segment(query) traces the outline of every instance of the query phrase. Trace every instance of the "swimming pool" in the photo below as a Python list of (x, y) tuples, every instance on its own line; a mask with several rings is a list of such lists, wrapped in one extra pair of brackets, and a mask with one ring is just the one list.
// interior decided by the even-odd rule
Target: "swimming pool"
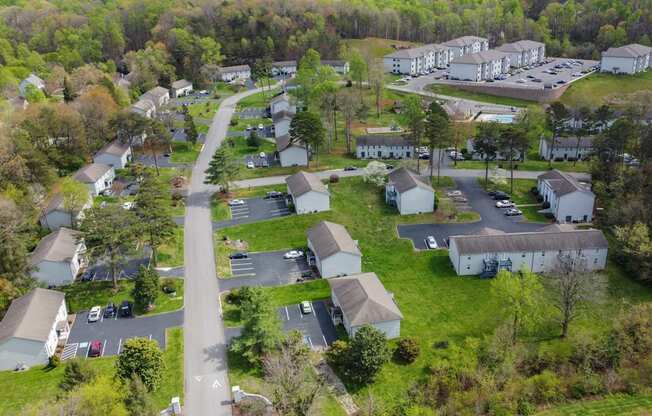
[(481, 113), (476, 117), (476, 121), (481, 121), (496, 122), (506, 124), (515, 122), (517, 115), (515, 114), (501, 114)]

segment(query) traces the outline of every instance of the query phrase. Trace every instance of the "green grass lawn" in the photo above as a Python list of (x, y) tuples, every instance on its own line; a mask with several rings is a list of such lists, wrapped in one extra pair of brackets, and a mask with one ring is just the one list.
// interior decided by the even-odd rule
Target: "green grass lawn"
[(202, 118), (206, 119), (208, 118), (212, 118), (214, 114), (217, 110), (219, 106), (219, 101), (210, 100), (194, 104), (189, 105), (188, 109), (191, 115), (195, 118)]
[(534, 179), (515, 179), (513, 193), (511, 190), (510, 180), (508, 178), (506, 184), (495, 186), (490, 181), (488, 185), (485, 184), (484, 178), (478, 178), (478, 183), (486, 190), (492, 190), (496, 189), (507, 193), (511, 196), (511, 200), (517, 205), (524, 205), (537, 204), (537, 206), (529, 207), (519, 207), (523, 213), (524, 217), (530, 221), (548, 223), (552, 221), (546, 218), (545, 216), (537, 212), (541, 207), (536, 198), (530, 191), (532, 187), (536, 187), (538, 181)]
[[(396, 403), (406, 397), (407, 391), (417, 378), (421, 378), (436, 354), (433, 345), (439, 341), (461, 342), (468, 337), (481, 337), (491, 333), (501, 321), (498, 300), (490, 293), (490, 281), (455, 275), (445, 250), (414, 252), (411, 242), (397, 238), (396, 224), (406, 221), (384, 204), (380, 190), (363, 183), (360, 178), (350, 178), (330, 185), (332, 212), (295, 216), (233, 227), (219, 231), (217, 235), (228, 234), (231, 239), (243, 239), (248, 243), (250, 251), (264, 251), (277, 250), (306, 245), (306, 230), (323, 218), (345, 225), (354, 240), (358, 240), (362, 254), (362, 270), (375, 272), (388, 290), (393, 293), (404, 316), (401, 326), (401, 335), (415, 337), (421, 346), (421, 355), (413, 365), (403, 365), (392, 362), (385, 366), (374, 383), (367, 387), (350, 390), (360, 404), (372, 393), (377, 400), (386, 403)], [(629, 278), (611, 263), (608, 270), (610, 299), (602, 305), (580, 316), (573, 328), (581, 327), (597, 331), (606, 329), (623, 301), (636, 302), (652, 300), (652, 291)], [(315, 287), (296, 285), (272, 289), (276, 304), (291, 303), (303, 298), (317, 298), (325, 296), (324, 287), (315, 282)], [(544, 339), (558, 335), (558, 328), (552, 324), (537, 328), (536, 336)]]
[(260, 147), (254, 147), (247, 145), (247, 138), (243, 137), (232, 137), (228, 139), (228, 141), (235, 156), (241, 157), (245, 157), (247, 155), (252, 155), (257, 154), (261, 152), (269, 153), (273, 153), (276, 149), (276, 144), (269, 141), (260, 137)]
[(183, 265), (184, 259), (184, 231), (183, 227), (177, 226), (172, 237), (169, 242), (160, 246), (157, 252), (157, 266), (162, 267), (174, 267)]
[(174, 163), (194, 163), (199, 155), (202, 145), (201, 143), (197, 143), (193, 144), (188, 142), (174, 142), (172, 145), (172, 149), (173, 151), (169, 160)]
[(253, 108), (266, 108), (269, 103), (269, 99), (280, 92), (280, 88), (274, 88), (276, 89), (262, 91), (258, 93), (253, 94), (243, 99), (238, 102), (238, 109)]
[(652, 410), (652, 393), (647, 392), (642, 394), (630, 395), (618, 395), (608, 396), (602, 399), (580, 402), (561, 406), (537, 413), (537, 416), (606, 416), (619, 415), (638, 416), (649, 415)]
[[(67, 306), (70, 313), (76, 313), (87, 310), (96, 305), (104, 306), (110, 302), (118, 304), (124, 300), (129, 300), (133, 302), (132, 292), (134, 284), (132, 280), (123, 279), (118, 281), (118, 291), (114, 290), (110, 281), (77, 282), (69, 285), (59, 287), (57, 290), (63, 291), (66, 295)], [(177, 294), (173, 297), (160, 290), (155, 304), (156, 306), (153, 310), (146, 313), (136, 310), (136, 314), (157, 314), (177, 310), (183, 307), (184, 285), (182, 279), (175, 279), (177, 287)]]
[(591, 75), (578, 81), (572, 83), (561, 98), (561, 101), (565, 104), (571, 106), (587, 104), (596, 107), (606, 103), (614, 99), (618, 100), (620, 96), (644, 90), (652, 90), (652, 71), (647, 71), (636, 75), (618, 75), (599, 73)]
[[(0, 389), (3, 393), (0, 402), (0, 415), (20, 414), (20, 410), (26, 405), (44, 400), (50, 400), (62, 395), (63, 391), (59, 387), (64, 375), (65, 363), (54, 369), (50, 369), (42, 367), (36, 367), (24, 372), (18, 373), (7, 371), (0, 372)], [(183, 397), (183, 334), (181, 328), (167, 329), (167, 347), (164, 353), (164, 360), (166, 365), (160, 387), (152, 396), (157, 406), (162, 409), (168, 406), (172, 397), (177, 396)], [(90, 359), (90, 364), (101, 374), (114, 375), (115, 357)]]
[(245, 131), (248, 126), (257, 128), (259, 124), (263, 124), (264, 126), (268, 126), (272, 124), (272, 120), (269, 118), (240, 118), (235, 126), (231, 126), (230, 129), (236, 131)]
[[(551, 165), (553, 169), (557, 169), (561, 171), (574, 172), (590, 172), (590, 162), (580, 161), (576, 163), (566, 161), (560, 162), (555, 162), (553, 161)], [(523, 162), (514, 162), (515, 167), (515, 171), (546, 171), (550, 169), (550, 162), (543, 160), (532, 160), (528, 159)], [(481, 160), (467, 160), (465, 161), (458, 161), (454, 167), (457, 169), (485, 169), (485, 163)], [(493, 162), (489, 164), (489, 168), (491, 169), (499, 165), (504, 169), (509, 169), (509, 162)]]
[(364, 56), (372, 56), (376, 58), (381, 58), (385, 55), (392, 53), (397, 50), (392, 45), (403, 47), (413, 47), (419, 45), (419, 44), (412, 42), (389, 39), (370, 37), (362, 39), (344, 39), (343, 41), (348, 47), (356, 49)]
[(517, 107), (526, 107), (535, 103), (536, 102), (514, 98), (497, 96), (483, 93), (473, 92), (463, 90), (451, 85), (443, 84), (430, 84), (427, 88), (434, 93), (444, 95), (477, 101)]

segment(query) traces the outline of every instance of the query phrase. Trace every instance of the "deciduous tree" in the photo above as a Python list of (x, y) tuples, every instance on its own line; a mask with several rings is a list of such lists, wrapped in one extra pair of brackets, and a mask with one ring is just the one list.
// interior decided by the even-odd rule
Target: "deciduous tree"
[(125, 382), (129, 382), (134, 375), (139, 377), (150, 392), (156, 390), (160, 383), (165, 365), (163, 358), (163, 354), (156, 341), (145, 338), (131, 338), (123, 343), (123, 347), (116, 361), (116, 375)]
[(320, 148), (324, 141), (325, 135), (325, 130), (321, 118), (313, 112), (309, 111), (302, 111), (295, 115), (291, 122), (289, 134), (291, 142), (296, 143), (301, 142), (306, 144), (315, 157), (317, 166), (319, 166), (319, 154)]
[(430, 151), (430, 177), (432, 178), (433, 174), (434, 160), (434, 150), (438, 148), (437, 175), (437, 183), (439, 183), (440, 177), (440, 168), (443, 154), (442, 150), (450, 144), (452, 136), (450, 119), (448, 115), (441, 105), (434, 100), (429, 106), (426, 116), (424, 128), (425, 135)]
[(172, 203), (170, 191), (168, 187), (159, 177), (146, 174), (136, 197), (134, 211), (139, 220), (140, 234), (142, 238), (152, 250), (152, 260), (154, 267), (157, 262), (158, 248), (173, 237), (176, 225), (172, 220), (170, 208)]
[(134, 279), (134, 286), (132, 294), (134, 298), (137, 309), (143, 311), (147, 311), (153, 308), (157, 297), (160, 291), (160, 281), (158, 273), (154, 269), (147, 267), (141, 265)]
[[(408, 95), (403, 102), (403, 110), (400, 115), (400, 119), (404, 125), (406, 125), (409, 129), (409, 136), (416, 150), (421, 146), (421, 140), (424, 133), (425, 119), (425, 113), (423, 110), (423, 106), (421, 98), (415, 95)], [(420, 173), (420, 160), (417, 156), (417, 173)]]
[(488, 184), (488, 174), (490, 162), (496, 159), (498, 148), (498, 144), (500, 137), (500, 126), (496, 123), (480, 123), (477, 130), (477, 134), (473, 142), (473, 150), (481, 155), (485, 163), (485, 184)]
[(90, 197), (88, 187), (84, 184), (70, 177), (64, 177), (60, 183), (61, 195), (63, 203), (63, 207), (70, 215), (70, 222), (73, 229), (77, 228), (76, 217), (77, 215), (89, 201)]

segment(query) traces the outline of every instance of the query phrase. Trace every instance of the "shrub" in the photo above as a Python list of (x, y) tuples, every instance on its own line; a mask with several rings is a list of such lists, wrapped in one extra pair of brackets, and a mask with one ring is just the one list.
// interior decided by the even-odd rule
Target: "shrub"
[(89, 361), (77, 358), (67, 362), (64, 371), (63, 379), (60, 384), (61, 390), (70, 391), (81, 385), (89, 382), (95, 379), (97, 375), (96, 371), (91, 367)]
[(338, 183), (339, 181), (339, 176), (336, 174), (331, 174), (329, 178), (329, 182), (332, 183)]
[(342, 340), (337, 340), (328, 348), (325, 354), (325, 357), (328, 364), (337, 369), (343, 369), (346, 365), (349, 352), (349, 346), (347, 342)]
[(442, 340), (444, 341), (439, 341), (434, 343), (433, 347), (437, 349), (447, 349), (449, 345), (449, 342), (446, 340)]
[(56, 355), (52, 355), (54, 356), (49, 357), (48, 362), (48, 367), (51, 368), (57, 368), (61, 363), (60, 357)]
[(544, 200), (543, 196), (539, 195), (536, 198), (537, 202), (542, 203)]
[(420, 353), (420, 348), (417, 341), (413, 338), (407, 337), (400, 340), (396, 349), (395, 354), (398, 359), (406, 363), (413, 363), (418, 357)]
[(156, 341), (145, 338), (133, 338), (128, 340), (123, 344), (123, 348), (116, 361), (116, 375), (125, 382), (129, 382), (134, 375), (138, 375), (149, 391), (155, 391), (160, 383), (165, 365), (163, 358), (163, 354)]
[(536, 413), (536, 406), (524, 399), (522, 399), (518, 401), (517, 408), (517, 414), (521, 416), (525, 416), (532, 415)]
[(542, 203), (542, 208), (545, 209), (551, 208), (550, 207), (550, 202), (548, 201), (546, 201)]
[(252, 296), (252, 288), (248, 286), (242, 286), (244, 287), (234, 289), (230, 291), (227, 295), (226, 300), (229, 304), (239, 305), (250, 300)]
[(557, 375), (550, 371), (545, 370), (540, 374), (533, 376), (526, 380), (525, 391), (525, 396), (538, 404), (548, 404), (557, 402), (564, 399), (563, 385)]
[(349, 343), (348, 365), (346, 367), (346, 374), (354, 383), (365, 384), (372, 383), (384, 364), (389, 360), (390, 355), (385, 334), (374, 327), (366, 324), (357, 331)]
[(230, 121), (230, 125), (232, 126), (236, 126), (239, 123), (240, 119), (238, 116), (233, 116)]
[(605, 389), (602, 378), (597, 374), (590, 373), (586, 374), (582, 374), (570, 380), (569, 385), (570, 396), (575, 399), (580, 399), (587, 396), (599, 395), (600, 394), (605, 393)]
[(534, 196), (535, 194), (535, 196), (539, 194), (538, 188), (535, 186), (531, 188), (530, 191)]

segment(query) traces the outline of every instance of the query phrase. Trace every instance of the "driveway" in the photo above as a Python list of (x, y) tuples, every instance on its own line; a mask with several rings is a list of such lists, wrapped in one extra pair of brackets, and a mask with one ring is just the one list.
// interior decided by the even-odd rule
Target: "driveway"
[(480, 214), (481, 220), (475, 223), (453, 224), (414, 224), (398, 225), (398, 237), (411, 239), (416, 249), (426, 249), (425, 238), (430, 235), (434, 237), (440, 247), (447, 247), (447, 238), (452, 235), (463, 235), (476, 233), (486, 227), (508, 232), (519, 232), (536, 231), (550, 224), (534, 223), (526, 222), (522, 216), (509, 217), (504, 215), (504, 211), (495, 207), (495, 200), (488, 196), (478, 183), (476, 178), (455, 178), (457, 188), (465, 195), (472, 210)]
[(284, 259), (283, 256), (290, 249), (281, 251), (248, 253), (248, 258), (244, 259), (231, 259), (231, 269), (234, 277), (220, 280), (220, 290), (228, 290), (244, 286), (273, 286), (284, 285), (295, 283), (302, 273), (310, 270), (305, 257), (297, 259)]
[(110, 318), (91, 323), (87, 321), (87, 312), (77, 314), (75, 322), (72, 328), (66, 345), (62, 354), (62, 360), (78, 357), (87, 357), (89, 344), (92, 340), (100, 340), (103, 344), (102, 356), (110, 356), (119, 354), (125, 342), (130, 338), (143, 337), (157, 341), (161, 348), (165, 348), (165, 329), (183, 325), (184, 314), (181, 310), (173, 312), (148, 317), (130, 318)]
[(279, 309), (279, 314), (285, 332), (296, 330), (300, 331), (303, 335), (304, 341), (312, 350), (321, 350), (326, 348), (332, 344), (337, 338), (337, 332), (330, 318), (325, 301), (311, 301), (312, 309), (312, 313), (308, 314), (303, 314), (298, 304), (286, 306)]
[(284, 198), (267, 199), (260, 197), (244, 199), (245, 204), (237, 206), (230, 207), (231, 213), (231, 219), (222, 221), (213, 222), (214, 229), (219, 229), (235, 225), (255, 222), (291, 215)]

